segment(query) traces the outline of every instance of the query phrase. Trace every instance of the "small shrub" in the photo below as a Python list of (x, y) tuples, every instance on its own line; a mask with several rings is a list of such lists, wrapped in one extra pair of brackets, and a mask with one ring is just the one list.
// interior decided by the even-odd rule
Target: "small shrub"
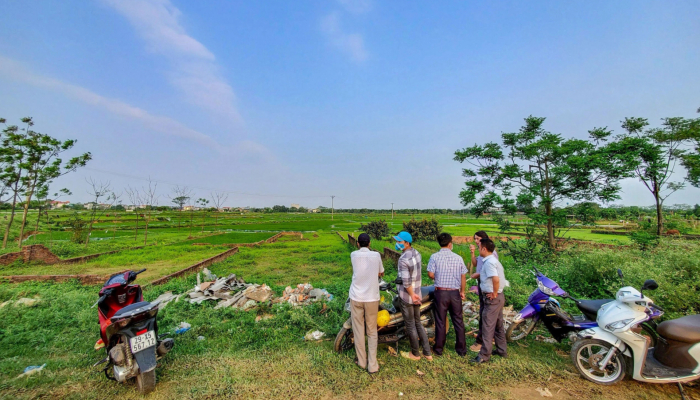
[(87, 239), (88, 233), (87, 226), (88, 228), (88, 222), (80, 218), (77, 214), (73, 214), (72, 217), (65, 223), (72, 229), (72, 234), (70, 240), (74, 243), (85, 243)]
[(414, 240), (436, 240), (437, 235), (441, 232), (442, 227), (434, 217), (430, 220), (425, 218), (419, 221), (414, 219), (403, 223), (403, 230), (411, 234)]
[(384, 237), (389, 236), (390, 232), (388, 225), (385, 220), (376, 220), (360, 226), (359, 230), (369, 234), (371, 238), (375, 239), (380, 240)]

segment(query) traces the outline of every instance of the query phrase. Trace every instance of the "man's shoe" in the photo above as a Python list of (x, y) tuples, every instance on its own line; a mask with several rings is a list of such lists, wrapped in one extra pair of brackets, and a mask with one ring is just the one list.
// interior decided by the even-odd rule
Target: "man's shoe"
[(477, 364), (481, 364), (489, 362), (485, 360), (484, 360), (479, 356), (481, 355), (477, 355), (475, 358), (468, 360), (472, 363)]
[(480, 344), (475, 343), (469, 348), (472, 352), (476, 352), (476, 353), (480, 352), (482, 345)]
[(431, 351), (433, 356), (441, 357), (442, 355), (442, 353), (438, 353), (434, 348), (435, 347), (431, 348)]

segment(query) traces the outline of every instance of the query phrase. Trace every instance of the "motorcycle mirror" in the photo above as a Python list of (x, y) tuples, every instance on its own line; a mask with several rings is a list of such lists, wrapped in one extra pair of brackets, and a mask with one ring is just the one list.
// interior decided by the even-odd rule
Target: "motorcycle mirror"
[(650, 280), (646, 280), (643, 285), (642, 290), (656, 290), (658, 287), (658, 285), (656, 281), (649, 279)]
[(397, 277), (394, 282), (394, 284), (399, 285), (403, 285), (403, 282), (401, 277)]

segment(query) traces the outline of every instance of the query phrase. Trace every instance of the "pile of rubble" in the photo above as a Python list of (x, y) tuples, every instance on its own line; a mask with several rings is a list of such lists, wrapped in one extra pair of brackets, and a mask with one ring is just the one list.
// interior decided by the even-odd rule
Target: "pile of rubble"
[(214, 301), (218, 302), (214, 309), (229, 307), (237, 308), (246, 311), (255, 307), (258, 303), (270, 301), (274, 303), (287, 303), (297, 306), (308, 305), (321, 299), (330, 300), (334, 297), (324, 289), (315, 289), (309, 284), (300, 284), (294, 289), (287, 287), (282, 297), (275, 298), (272, 290), (269, 286), (249, 283), (233, 274), (226, 277), (218, 278), (206, 268), (203, 271), (203, 280), (200, 272), (197, 276), (197, 285), (192, 289), (181, 295), (175, 295), (171, 292), (167, 292), (155, 299), (160, 302), (159, 308), (163, 308), (169, 301), (177, 301), (184, 296), (191, 304), (199, 304), (206, 301)]
[(293, 289), (289, 286), (286, 287), (282, 296), (274, 300), (273, 303), (279, 303), (286, 302), (295, 306), (302, 306), (311, 304), (313, 302), (324, 299), (328, 301), (333, 300), (333, 295), (324, 289), (314, 289), (312, 285), (307, 283), (297, 285), (297, 287)]
[[(463, 309), (463, 315), (465, 322), (465, 327), (469, 327), (471, 325), (473, 329), (478, 329), (479, 304), (474, 302), (469, 301), (465, 301), (462, 303)], [(504, 326), (508, 327), (517, 313), (513, 310), (513, 306), (511, 305), (503, 308)]]

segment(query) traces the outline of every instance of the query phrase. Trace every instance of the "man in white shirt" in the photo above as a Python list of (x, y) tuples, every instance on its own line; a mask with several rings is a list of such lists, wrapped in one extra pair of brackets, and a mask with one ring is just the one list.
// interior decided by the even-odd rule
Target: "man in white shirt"
[[(357, 365), (366, 370), (371, 374), (378, 372), (377, 351), (378, 338), (377, 329), (377, 316), (380, 299), (378, 278), (385, 275), (380, 253), (369, 250), (370, 238), (368, 234), (364, 233), (357, 238), (360, 249), (351, 253), (351, 260), (353, 268), (353, 276), (349, 294), (351, 305), (352, 327), (354, 335), (354, 342), (357, 358)], [(368, 355), (365, 349), (365, 332), (368, 339)]]

